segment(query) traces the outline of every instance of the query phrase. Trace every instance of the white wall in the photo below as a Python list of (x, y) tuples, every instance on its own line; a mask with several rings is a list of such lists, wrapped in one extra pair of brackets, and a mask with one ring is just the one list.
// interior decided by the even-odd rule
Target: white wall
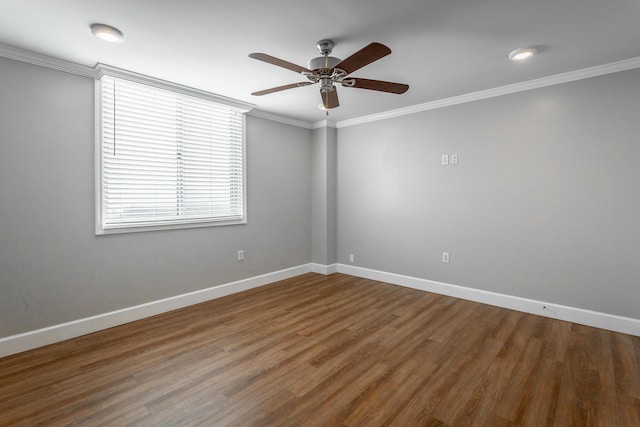
[[(640, 70), (633, 70), (356, 126), (338, 129), (338, 262), (348, 265), (348, 253), (356, 254), (356, 266), (617, 315), (640, 319), (640, 250)], [(441, 166), (441, 154), (459, 154), (459, 165)], [(450, 251), (450, 264), (441, 263), (441, 252)]]
[[(247, 161), (248, 225), (243, 225), (99, 236), (94, 235), (94, 87), (91, 79), (6, 59), (0, 59), (0, 337), (12, 335), (91, 316), (307, 263), (311, 259), (310, 205), (311, 131), (254, 117), (247, 117)], [(244, 249), (246, 261), (236, 261), (237, 249)]]

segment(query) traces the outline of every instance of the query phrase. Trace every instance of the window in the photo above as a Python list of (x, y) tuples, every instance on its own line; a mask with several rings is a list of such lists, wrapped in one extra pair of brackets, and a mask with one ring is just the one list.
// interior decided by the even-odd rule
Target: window
[(97, 212), (97, 234), (153, 229), (246, 223), (244, 173), (244, 115), (241, 110), (216, 102), (103, 74), (99, 82), (99, 166)]

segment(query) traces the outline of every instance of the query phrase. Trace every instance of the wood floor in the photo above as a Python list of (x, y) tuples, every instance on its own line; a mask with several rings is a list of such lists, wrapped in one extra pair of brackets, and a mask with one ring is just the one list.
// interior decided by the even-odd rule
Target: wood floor
[(186, 426), (415, 426), (640, 426), (640, 338), (338, 274), (329, 276), (307, 275), (6, 358), (0, 359), (0, 425), (23, 426), (41, 425)]

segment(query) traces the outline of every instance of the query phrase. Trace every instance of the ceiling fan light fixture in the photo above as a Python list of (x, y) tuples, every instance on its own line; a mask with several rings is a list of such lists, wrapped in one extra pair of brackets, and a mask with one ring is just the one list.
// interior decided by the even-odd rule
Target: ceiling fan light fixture
[(510, 52), (508, 56), (509, 60), (516, 62), (521, 62), (529, 59), (537, 53), (537, 49), (533, 47), (526, 48), (519, 48), (514, 50)]
[(122, 32), (116, 28), (105, 24), (98, 23), (90, 24), (90, 28), (93, 35), (102, 40), (111, 43), (118, 44), (124, 42), (124, 36)]

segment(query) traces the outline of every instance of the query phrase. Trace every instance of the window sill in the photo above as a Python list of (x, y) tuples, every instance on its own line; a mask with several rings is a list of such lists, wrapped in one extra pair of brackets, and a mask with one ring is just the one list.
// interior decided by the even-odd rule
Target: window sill
[(145, 232), (169, 230), (209, 227), (236, 225), (242, 225), (247, 223), (246, 217), (240, 220), (218, 221), (209, 221), (185, 223), (173, 223), (144, 226), (130, 226), (114, 228), (104, 228), (100, 225), (96, 225), (96, 235), (105, 235), (129, 233)]

